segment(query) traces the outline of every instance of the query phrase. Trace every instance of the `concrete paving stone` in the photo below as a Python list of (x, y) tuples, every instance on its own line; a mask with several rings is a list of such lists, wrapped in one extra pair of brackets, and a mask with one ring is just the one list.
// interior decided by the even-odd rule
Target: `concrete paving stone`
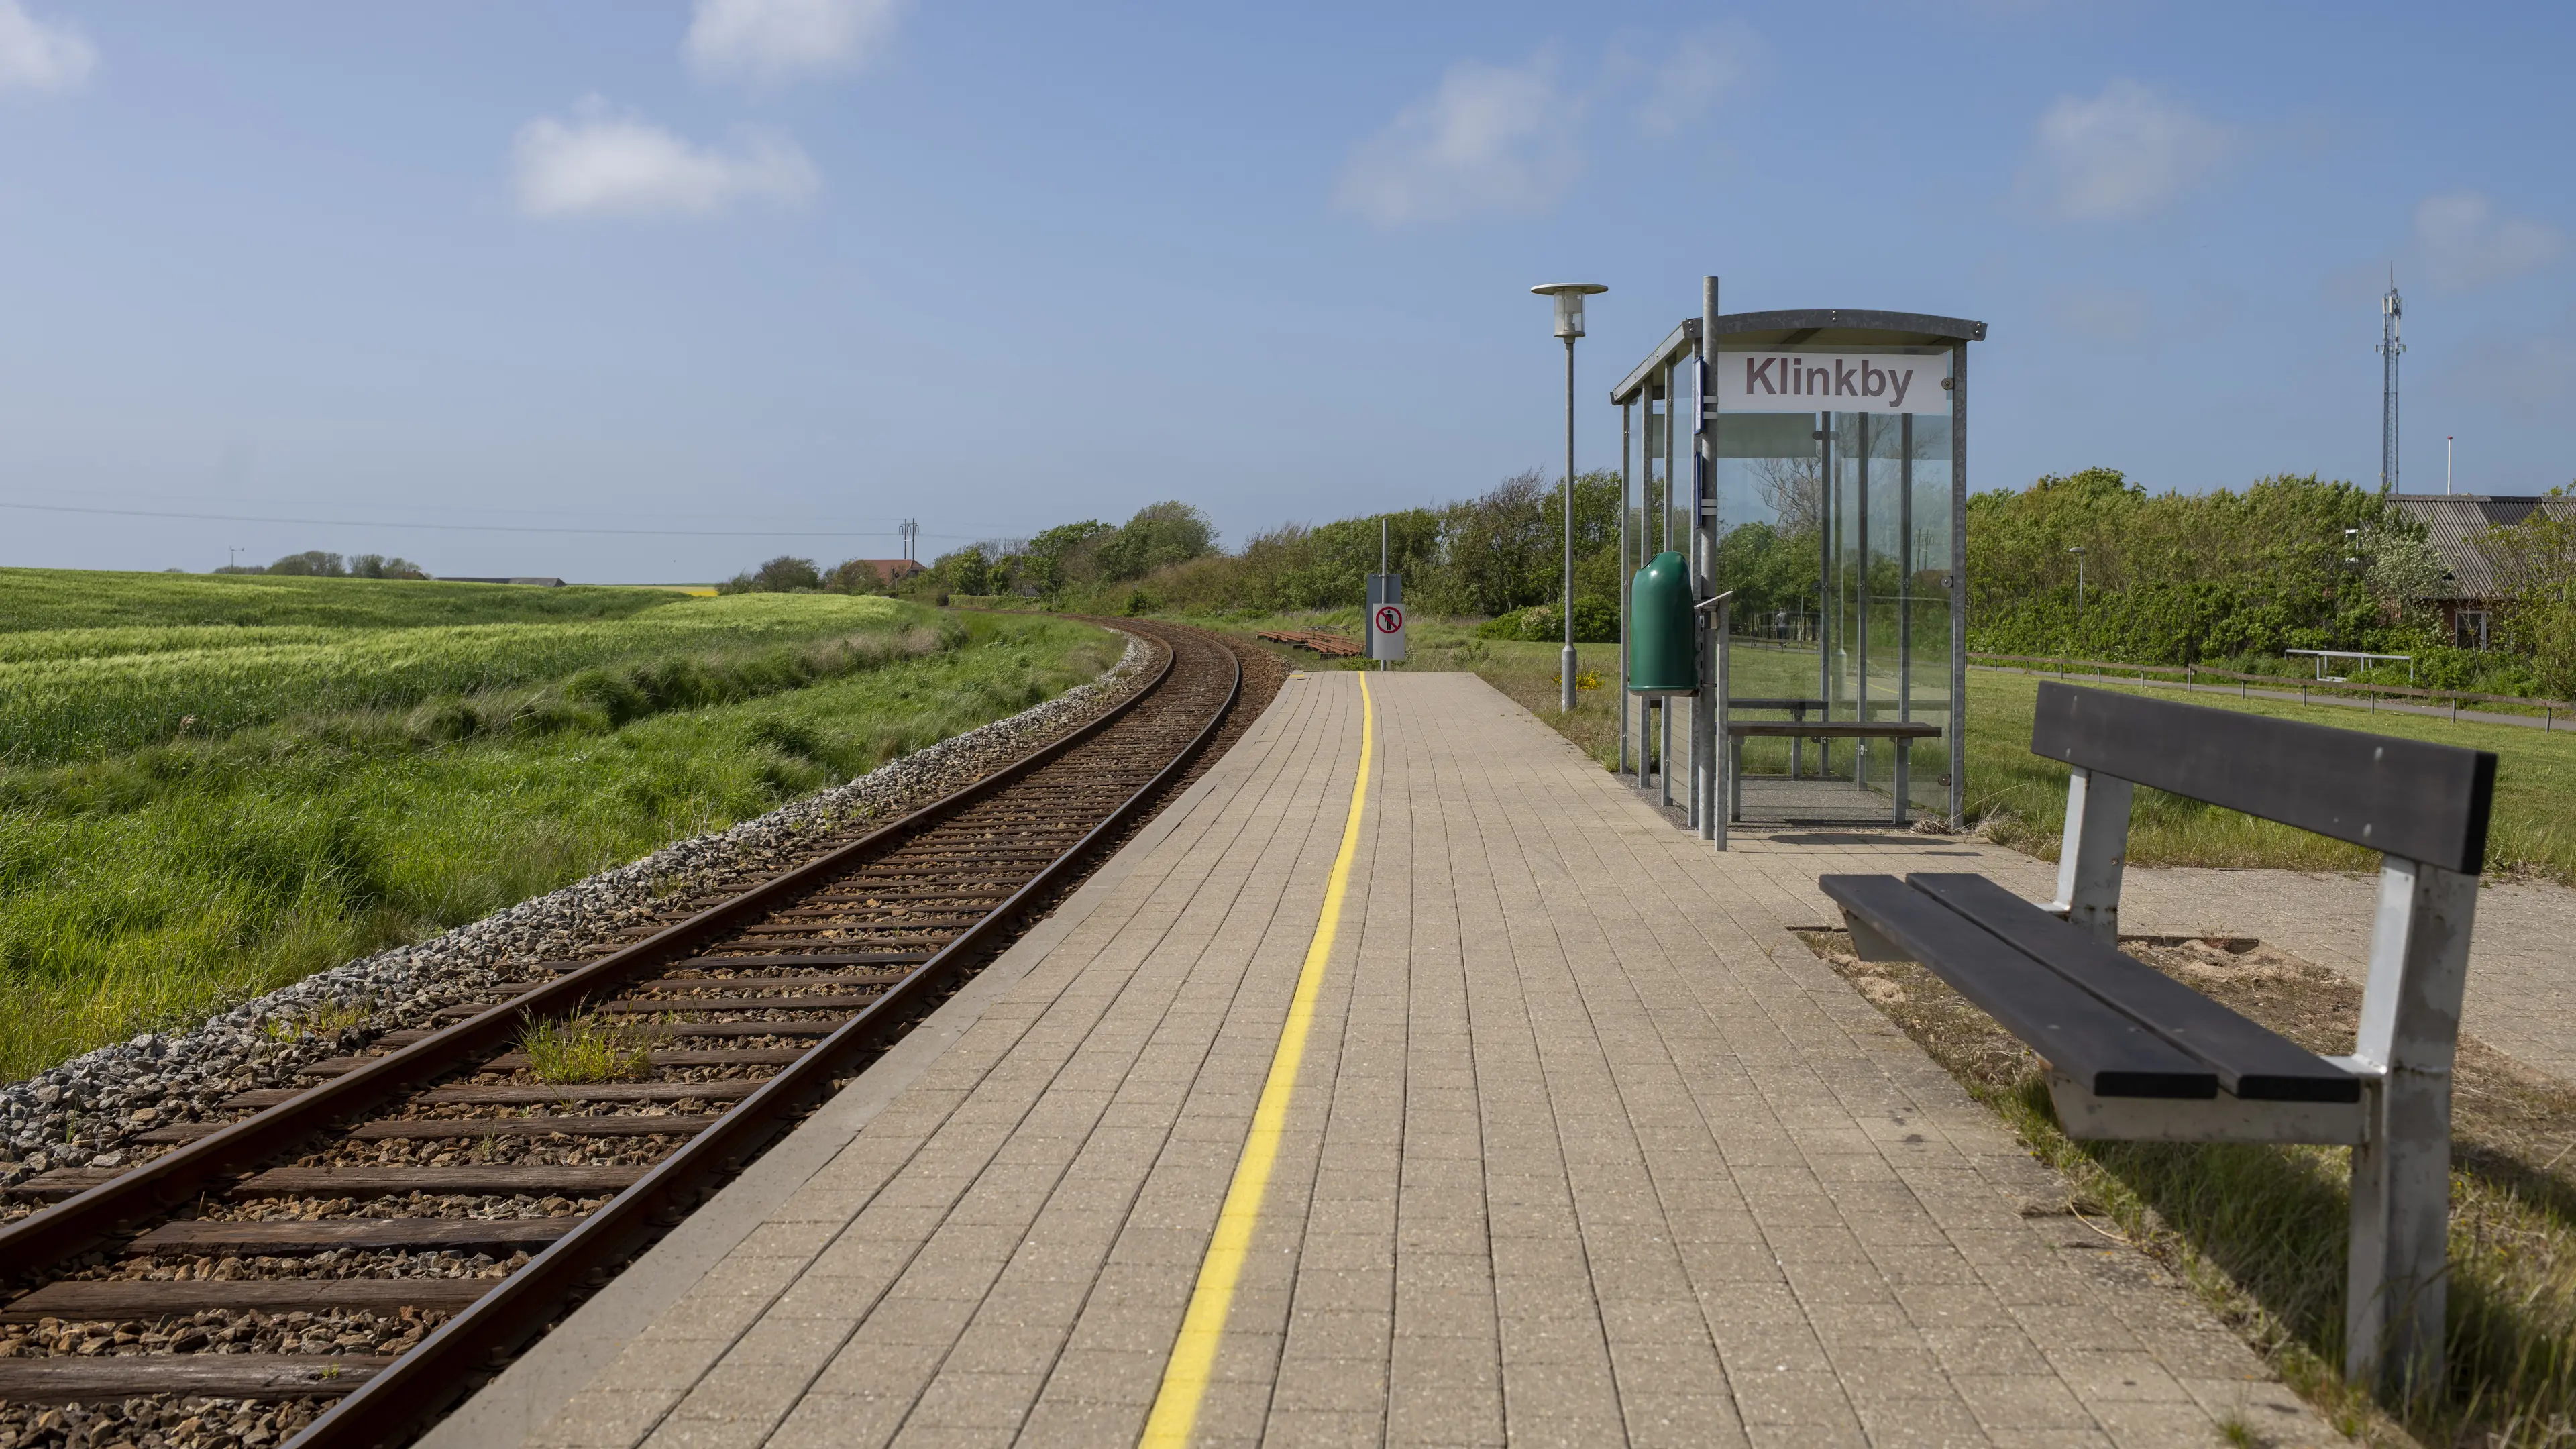
[(816, 1375), (811, 1392), (876, 1396), (898, 1395), (908, 1403), (937, 1371), (949, 1352), (950, 1344), (897, 1342), (874, 1332), (872, 1328), (842, 1345)]
[(1377, 1412), (1336, 1412), (1305, 1410), (1292, 1411), (1275, 1408), (1268, 1421), (1263, 1443), (1305, 1449), (1373, 1449), (1384, 1442), (1383, 1415)]
[(1884, 1349), (1929, 1350), (1909, 1315), (1894, 1303), (1859, 1303), (1828, 1306), (1811, 1302), (1812, 1326), (1829, 1353), (1839, 1357), (1847, 1353), (1864, 1353)]
[(812, 1373), (796, 1366), (745, 1362), (729, 1357), (696, 1382), (671, 1413), (671, 1420), (709, 1420), (760, 1425), (764, 1430), (778, 1420), (811, 1383)]
[(1874, 1446), (1904, 1446), (1908, 1449), (1983, 1449), (1989, 1439), (1980, 1421), (1955, 1397), (1880, 1399), (1857, 1395), (1854, 1405), (1869, 1443)]
[(2189, 1396), (2180, 1383), (2151, 1353), (2140, 1351), (2092, 1351), (2064, 1348), (2041, 1339), (2041, 1349), (2052, 1369), (2074, 1389), (2080, 1399), (2096, 1408), (2113, 1402), (2188, 1402)]
[(1286, 1412), (1322, 1411), (1380, 1416), (1384, 1413), (1389, 1391), (1388, 1361), (1382, 1343), (1356, 1357), (1292, 1356), (1282, 1361), (1271, 1399), (1275, 1409)]
[(1596, 1316), (1584, 1312), (1570, 1311), (1558, 1313), (1506, 1313), (1496, 1326), (1505, 1365), (1515, 1371), (1526, 1365), (1581, 1363), (1600, 1365), (1606, 1370), (1610, 1362), (1608, 1341)]
[(1022, 1426), (1017, 1442), (1055, 1449), (1132, 1449), (1141, 1435), (1148, 1412), (1143, 1405), (1097, 1403), (1043, 1396), (1030, 1411)]
[(2219, 1426), (2202, 1406), (2186, 1400), (2178, 1403), (2109, 1402), (2092, 1405), (2101, 1426), (2114, 1443), (2126, 1449), (2177, 1449), (2222, 1443)]
[(1686, 1298), (1644, 1300), (1603, 1298), (1598, 1307), (1605, 1334), (1613, 1345), (1629, 1342), (1701, 1341), (1707, 1334), (1706, 1320), (1698, 1304)]
[(664, 1382), (649, 1388), (587, 1387), (573, 1394), (532, 1442), (554, 1449), (588, 1449), (604, 1445), (626, 1446), (641, 1442), (682, 1397), (686, 1381)]
[(1622, 1392), (1622, 1405), (1626, 1438), (1635, 1449), (1698, 1449), (1698, 1445), (1718, 1449), (1750, 1443), (1732, 1397), (1719, 1393)]
[(652, 1449), (756, 1449), (768, 1436), (770, 1424), (726, 1418), (704, 1418), (676, 1414), (661, 1422), (643, 1442)]
[(1017, 1430), (1046, 1381), (1043, 1372), (974, 1372), (945, 1364), (922, 1394), (906, 1422), (908, 1428), (915, 1426)]
[(2074, 1352), (2103, 1353), (2139, 1353), (2144, 1348), (2130, 1329), (2116, 1318), (2066, 1303), (2064, 1299), (2048, 1304), (2016, 1304), (2006, 1300), (2014, 1319), (2034, 1342), (2044, 1345), (2052, 1356)]

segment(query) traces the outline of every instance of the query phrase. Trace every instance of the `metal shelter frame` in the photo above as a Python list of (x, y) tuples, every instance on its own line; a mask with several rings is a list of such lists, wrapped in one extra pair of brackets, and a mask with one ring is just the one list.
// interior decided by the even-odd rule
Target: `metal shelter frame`
[[(1628, 687), (1629, 581), (1643, 564), (1652, 536), (1631, 541), (1631, 518), (1647, 528), (1641, 508), (1656, 499), (1663, 550), (1671, 550), (1682, 419), (1692, 421), (1685, 554), (1698, 613), (1699, 689), (1690, 711), (1687, 764), (1689, 822), (1701, 837), (1725, 845), (1730, 766), (1718, 742), (1728, 712), (1720, 640), (1730, 621), (1715, 588), (1717, 437), (1722, 422), (1710, 376), (1716, 353), (1747, 348), (1947, 349), (1949, 357), (1951, 473), (1950, 550), (1945, 581), (1950, 609), (1947, 824), (1961, 826), (1965, 800), (1966, 562), (1968, 343), (1986, 339), (1986, 323), (1937, 315), (1849, 309), (1809, 309), (1720, 314), (1718, 277), (1704, 278), (1701, 315), (1684, 319), (1609, 392), (1622, 413), (1620, 724), (1619, 767), (1644, 788), (1649, 763), (1656, 767), (1662, 805), (1671, 806), (1672, 725), (1667, 700), (1641, 703), (1632, 751)], [(1898, 818), (1905, 809), (1904, 748), (1898, 749)], [(1820, 572), (1833, 568), (1830, 540), (1820, 540)], [(1642, 444), (1639, 467), (1631, 465), (1631, 437)], [(1647, 423), (1640, 438), (1633, 422), (1641, 409)], [(1900, 717), (1909, 696), (1900, 691)]]

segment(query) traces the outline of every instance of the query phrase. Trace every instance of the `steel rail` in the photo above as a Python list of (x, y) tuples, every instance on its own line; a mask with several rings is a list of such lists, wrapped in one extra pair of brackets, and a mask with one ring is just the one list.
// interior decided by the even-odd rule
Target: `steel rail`
[(504, 1044), (534, 1018), (568, 1014), (590, 999), (688, 954), (741, 919), (847, 868), (853, 859), (884, 850), (1012, 784), (1108, 728), (1170, 682), (1178, 663), (1178, 647), (1165, 637), (1165, 660), (1151, 680), (1095, 719), (1021, 759), (853, 841), (551, 982), (502, 1003), (0, 1229), (0, 1284), (25, 1281), (188, 1201), (218, 1181), (236, 1176), (340, 1122), (418, 1089)]
[(562, 1237), (302, 1430), (285, 1449), (366, 1449), (403, 1443), (456, 1399), (474, 1390), (577, 1295), (602, 1283), (610, 1270), (681, 1219), (831, 1085), (833, 1077), (906, 1025), (915, 1008), (946, 987), (989, 938), (1013, 924), (1103, 842), (1115, 836), (1200, 755), (1229, 717), (1242, 692), (1242, 664), (1228, 652), (1235, 678), (1201, 729), (1148, 781), (1025, 884), (889, 991)]

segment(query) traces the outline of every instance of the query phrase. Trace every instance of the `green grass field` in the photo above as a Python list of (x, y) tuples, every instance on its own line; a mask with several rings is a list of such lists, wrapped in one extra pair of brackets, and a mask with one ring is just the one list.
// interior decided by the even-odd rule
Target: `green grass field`
[[(2552, 733), (2517, 726), (2451, 722), (2440, 718), (2159, 689), (2154, 697), (2493, 751), (2499, 758), (2497, 799), (2490, 832), (2490, 871), (2576, 883), (2576, 824), (2565, 803), (2576, 798), (2576, 731)], [(1967, 799), (1970, 820), (2004, 843), (2050, 860), (2056, 856), (2065, 800), (2066, 770), (2028, 752), (2038, 678), (1977, 669), (1969, 674)], [(1608, 766), (1616, 759), (1615, 645), (1578, 645), (1579, 669), (1598, 676), (1600, 688), (1580, 690), (1574, 714), (1558, 714), (1558, 645), (1475, 639), (1467, 622), (1417, 618), (1410, 628), (1411, 669), (1472, 669)], [(2141, 791), (2135, 807), (2129, 857), (2140, 864), (2348, 871), (2375, 870), (2376, 855), (2322, 837), (2153, 791)], [(1737, 655), (1736, 693), (1813, 693), (1812, 661), (1748, 650)], [(1226, 620), (1228, 629), (1335, 628), (1356, 635), (1358, 610), (1314, 616)], [(1747, 754), (1751, 771), (1786, 768), (1758, 742)], [(1300, 653), (1304, 667), (1333, 667)], [(1917, 759), (1938, 757), (1937, 745)]]
[[(0, 775), (0, 1073), (14, 1077), (106, 1041), (184, 1022), (356, 955), (432, 934), (682, 838), (732, 823), (1058, 693), (1113, 663), (1124, 641), (1090, 626), (1044, 618), (956, 618), (892, 601), (820, 595), (697, 599), (639, 590), (588, 591), (645, 598), (625, 616), (564, 617), (556, 590), (294, 579), (285, 598), (307, 617), (240, 627), (243, 636), (285, 629), (327, 635), (202, 648), (195, 622), (161, 626), (191, 642), (156, 650), (146, 606), (197, 607), (155, 575), (95, 575), (98, 614), (123, 618), (0, 635), (0, 659), (24, 659), (68, 630), (110, 629), (116, 653), (49, 661), (82, 666), (104, 694), (159, 717), (198, 713), (188, 733), (139, 730), (108, 746), (15, 751)], [(373, 597), (386, 588), (472, 590), (481, 619), (432, 624), (449, 606), (432, 592), (404, 611)], [(0, 663), (0, 719), (52, 718), (19, 698), (25, 680)], [(272, 666), (280, 647), (317, 662), (308, 673)], [(331, 590), (371, 596), (341, 610)], [(114, 598), (129, 579), (152, 599)], [(82, 619), (58, 601), (47, 618)], [(499, 612), (523, 600), (534, 618)]]

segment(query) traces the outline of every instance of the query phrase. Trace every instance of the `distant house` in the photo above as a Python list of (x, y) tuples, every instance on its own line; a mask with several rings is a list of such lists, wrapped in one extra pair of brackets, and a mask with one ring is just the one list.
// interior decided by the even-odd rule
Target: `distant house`
[(928, 572), (928, 567), (912, 559), (882, 559), (878, 560), (861, 560), (873, 568), (881, 579), (891, 586), (915, 575)]
[(2576, 498), (2529, 495), (2429, 495), (2397, 494), (2390, 499), (2404, 514), (2425, 526), (2428, 541), (2445, 567), (2441, 592), (2429, 600), (2441, 610), (2444, 630), (2460, 648), (2483, 649), (2488, 646), (2491, 615), (2506, 600), (2475, 540), (2488, 529), (2521, 523), (2536, 511), (2576, 519)]

